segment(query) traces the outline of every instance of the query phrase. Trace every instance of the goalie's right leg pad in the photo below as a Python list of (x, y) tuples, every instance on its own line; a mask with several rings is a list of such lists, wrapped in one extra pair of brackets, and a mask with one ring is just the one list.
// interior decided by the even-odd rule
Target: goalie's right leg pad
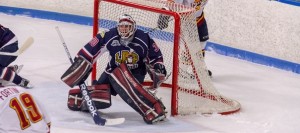
[(67, 105), (70, 110), (76, 111), (80, 111), (82, 109), (80, 109), (82, 105), (81, 106), (82, 102), (82, 95), (79, 88), (73, 88), (75, 89), (70, 89), (68, 95), (68, 100)]
[[(111, 99), (110, 88), (108, 84), (100, 84), (102, 85), (87, 86), (88, 90), (89, 92), (90, 90), (91, 97), (97, 109), (102, 109), (109, 108), (111, 105)], [(67, 105), (70, 110), (77, 111), (88, 111), (88, 110), (85, 105), (86, 104), (84, 99), (82, 99), (82, 95), (80, 90), (79, 88), (75, 88), (70, 90), (69, 89), (68, 103)]]
[(111, 84), (113, 88), (128, 105), (129, 105), (142, 116), (145, 122), (149, 124), (152, 124), (158, 121), (160, 121), (166, 118), (165, 113), (166, 115), (165, 108), (165, 107), (161, 101), (155, 96), (152, 93), (145, 89), (143, 87), (132, 75), (125, 64), (121, 64), (120, 67), (118, 67), (113, 71), (109, 77)]

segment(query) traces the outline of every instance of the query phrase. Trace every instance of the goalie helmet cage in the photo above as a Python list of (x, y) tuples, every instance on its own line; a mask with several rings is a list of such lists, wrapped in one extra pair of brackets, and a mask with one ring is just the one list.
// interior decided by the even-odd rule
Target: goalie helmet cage
[[(171, 101), (171, 115), (203, 114), (219, 113), (220, 114), (230, 114), (239, 111), (241, 107), (240, 103), (232, 99), (226, 97), (220, 94), (213, 85), (211, 80), (207, 73), (207, 69), (202, 54), (197, 29), (196, 21), (194, 16), (195, 10), (192, 8), (179, 4), (168, 2), (164, 0), (94, 0), (94, 13), (93, 36), (102, 31), (115, 27), (117, 24), (119, 16), (123, 14), (130, 14), (136, 22), (138, 28), (143, 30), (149, 33), (163, 53), (165, 65), (168, 73), (172, 74), (161, 86), (172, 88)], [(92, 80), (98, 79), (108, 63), (108, 54), (103, 54), (94, 66), (93, 65)], [(168, 25), (166, 29), (160, 30), (157, 26), (158, 17), (162, 14), (168, 16), (170, 16)], [(147, 75), (146, 77), (144, 85), (150, 85), (151, 78)], [(163, 10), (162, 7), (167, 7), (172, 10)]]

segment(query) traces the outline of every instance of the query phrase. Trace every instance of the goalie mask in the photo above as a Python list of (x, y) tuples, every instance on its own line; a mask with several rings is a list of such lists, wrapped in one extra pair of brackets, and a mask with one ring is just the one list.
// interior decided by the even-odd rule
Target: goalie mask
[(132, 17), (130, 15), (124, 14), (125, 15), (121, 15), (119, 19), (118, 27), (117, 28), (118, 32), (122, 39), (127, 39), (129, 38), (135, 33), (136, 29), (136, 24)]

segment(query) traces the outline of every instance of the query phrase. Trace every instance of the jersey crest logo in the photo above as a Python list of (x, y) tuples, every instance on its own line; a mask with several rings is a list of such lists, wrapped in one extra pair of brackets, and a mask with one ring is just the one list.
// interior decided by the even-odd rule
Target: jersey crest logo
[(130, 69), (134, 69), (138, 67), (137, 61), (138, 63), (139, 59), (139, 55), (138, 54), (134, 52), (130, 52), (127, 50), (123, 50), (121, 51), (116, 53), (115, 55), (115, 59), (116, 65), (120, 65), (122, 63), (126, 63), (128, 68)]
[(93, 48), (99, 41), (100, 40), (96, 37), (94, 37), (89, 43)]

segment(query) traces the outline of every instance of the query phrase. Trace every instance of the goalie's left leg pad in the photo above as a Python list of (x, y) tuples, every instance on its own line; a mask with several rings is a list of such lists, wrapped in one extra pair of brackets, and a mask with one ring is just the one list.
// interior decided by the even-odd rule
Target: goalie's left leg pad
[[(107, 84), (99, 84), (101, 85), (87, 86), (87, 87), (90, 92), (93, 102), (94, 102), (97, 109), (102, 109), (109, 108), (111, 105), (111, 101), (110, 86)], [(79, 88), (75, 88), (70, 90), (69, 89), (68, 103), (68, 107), (70, 110), (77, 111), (81, 111), (85, 109), (83, 109), (84, 103), (84, 99), (82, 99), (82, 95), (80, 90)]]
[(166, 119), (165, 112), (165, 107), (161, 101), (155, 96), (152, 93), (145, 89), (143, 87), (132, 75), (125, 64), (121, 64), (120, 67), (118, 67), (113, 71), (109, 77), (111, 84), (113, 88), (128, 105), (129, 105), (141, 115), (146, 123), (151, 124), (164, 119), (165, 117)]

